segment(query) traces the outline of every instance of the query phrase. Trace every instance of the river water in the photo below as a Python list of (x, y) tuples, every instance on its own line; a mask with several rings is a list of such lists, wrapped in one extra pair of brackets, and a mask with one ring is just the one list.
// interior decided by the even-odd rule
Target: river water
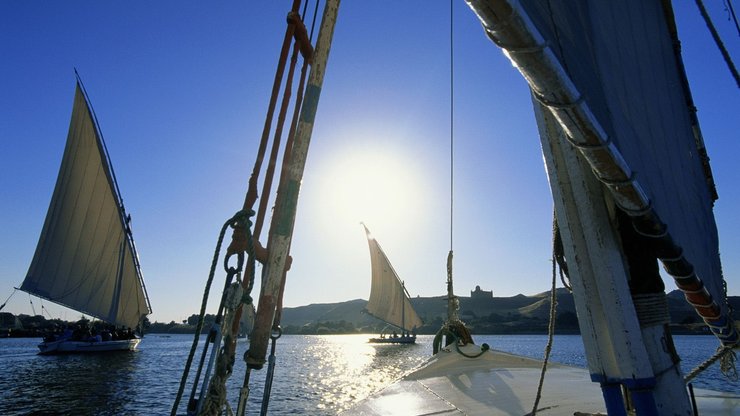
[[(0, 339), (0, 415), (170, 415), (193, 336), (151, 334), (144, 339), (137, 352), (93, 355), (40, 356), (36, 354), (38, 339)], [(268, 413), (275, 415), (297, 414), (334, 415), (382, 388), (427, 360), (431, 353), (433, 336), (419, 336), (416, 345), (374, 345), (366, 343), (368, 335), (345, 335), (311, 336), (285, 335), (279, 339), (276, 350), (277, 362)], [(508, 335), (482, 336), (473, 336), (477, 344), (487, 343), (496, 349), (542, 359), (547, 337), (540, 335)], [(682, 359), (684, 374), (713, 354), (718, 344), (713, 336), (676, 336), (675, 342)], [(584, 367), (585, 359), (580, 336), (559, 335), (555, 337), (551, 361)], [(722, 376), (716, 363), (693, 382), (696, 387), (740, 393), (740, 384), (731, 382)], [(244, 377), (245, 366), (241, 358), (248, 344), (240, 339), (234, 373), (231, 378), (228, 395), (231, 405), (235, 408), (239, 388)], [(253, 375), (247, 414), (259, 414), (265, 374), (264, 369)], [(184, 415), (185, 396), (178, 411)]]

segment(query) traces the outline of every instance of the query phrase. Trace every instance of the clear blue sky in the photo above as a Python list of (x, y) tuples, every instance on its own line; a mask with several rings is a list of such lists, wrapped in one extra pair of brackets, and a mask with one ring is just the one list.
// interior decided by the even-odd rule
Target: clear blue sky
[[(133, 228), (153, 309), (152, 321), (179, 321), (198, 311), (219, 228), (242, 204), (264, 118), (290, 1), (234, 2), (161, 1), (116, 3), (80, 0), (72, 2), (0, 1), (0, 290), (1, 302), (22, 282), (34, 252), (56, 178), (66, 138), (74, 91), (74, 67), (79, 70), (101, 125)], [(292, 306), (367, 298), (369, 291), (369, 254), (360, 220), (367, 224), (413, 295), (433, 296), (445, 293), (445, 263), (449, 245), (449, 3), (445, 1), (344, 1), (342, 2), (299, 201), (285, 305)], [(467, 294), (476, 284), (498, 296), (531, 295), (549, 289), (552, 205), (529, 95), (522, 77), (483, 33), (479, 23), (463, 1), (455, 1), (455, 136), (454, 275), (457, 294)], [(740, 168), (740, 94), (710, 37), (693, 1), (677, 1), (676, 12), (686, 65), (720, 196), (716, 206), (724, 271), (731, 294), (740, 294)], [(740, 39), (719, 0), (706, 3), (734, 59), (740, 62)], [(31, 314), (28, 295), (18, 291), (3, 311)], [(75, 320), (79, 314), (43, 301), (51, 316)], [(34, 299), (37, 314), (43, 302)]]

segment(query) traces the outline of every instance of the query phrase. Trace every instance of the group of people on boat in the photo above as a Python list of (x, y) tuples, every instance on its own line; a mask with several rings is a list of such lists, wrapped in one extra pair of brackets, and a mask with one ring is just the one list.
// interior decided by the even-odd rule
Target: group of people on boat
[(66, 340), (88, 342), (99, 342), (123, 340), (136, 338), (134, 331), (130, 328), (117, 328), (111, 325), (106, 325), (101, 328), (91, 327), (85, 322), (72, 325), (67, 325), (62, 331), (55, 331), (49, 334), (44, 337), (44, 342), (52, 342)]
[[(411, 331), (401, 331), (400, 339), (401, 338), (408, 338), (412, 337), (415, 338), (416, 336), (416, 328), (414, 327), (415, 328)], [(390, 339), (394, 339), (399, 338), (398, 332), (394, 330), (392, 334), (388, 335), (389, 340)], [(387, 336), (383, 333), (381, 333), (380, 338), (383, 339)]]

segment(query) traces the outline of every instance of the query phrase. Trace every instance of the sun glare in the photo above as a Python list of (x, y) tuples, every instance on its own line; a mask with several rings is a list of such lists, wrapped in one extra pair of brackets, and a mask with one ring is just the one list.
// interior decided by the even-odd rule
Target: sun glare
[(380, 222), (397, 225), (412, 220), (418, 214), (423, 184), (415, 168), (414, 163), (390, 152), (379, 150), (360, 150), (338, 156), (322, 179), (326, 206), (332, 220), (356, 224), (363, 220), (372, 228), (372, 224)]

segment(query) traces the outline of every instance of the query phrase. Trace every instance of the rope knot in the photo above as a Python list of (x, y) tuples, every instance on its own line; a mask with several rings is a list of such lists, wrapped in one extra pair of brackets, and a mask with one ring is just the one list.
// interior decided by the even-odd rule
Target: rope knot
[(250, 229), (253, 223), (248, 219), (256, 213), (252, 210), (241, 210), (234, 215), (229, 222), (229, 226), (233, 229), (232, 240), (227, 250), (227, 256), (239, 253), (249, 252), (251, 245), (251, 233)]
[(731, 348), (724, 348), (724, 353), (720, 359), (720, 369), (722, 374), (730, 380), (735, 382), (739, 379), (738, 374), (736, 367), (736, 355), (735, 351)]

